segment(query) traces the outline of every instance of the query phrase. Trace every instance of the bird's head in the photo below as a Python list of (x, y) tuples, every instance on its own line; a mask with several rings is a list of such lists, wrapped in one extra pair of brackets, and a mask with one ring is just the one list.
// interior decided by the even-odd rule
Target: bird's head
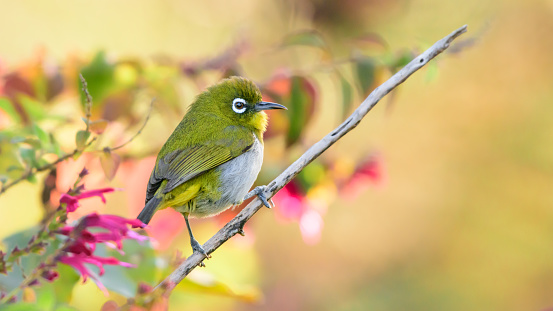
[(267, 125), (267, 116), (263, 110), (278, 109), (286, 109), (284, 105), (262, 101), (261, 93), (259, 89), (251, 80), (237, 76), (233, 76), (218, 83), (210, 87), (198, 97), (197, 103), (199, 107), (197, 108), (215, 115), (228, 121), (233, 124), (240, 125), (258, 130), (264, 132)]

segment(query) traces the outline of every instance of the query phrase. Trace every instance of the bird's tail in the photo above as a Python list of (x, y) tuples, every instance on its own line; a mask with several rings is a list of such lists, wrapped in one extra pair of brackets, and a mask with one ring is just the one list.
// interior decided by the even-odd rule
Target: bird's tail
[(137, 218), (145, 224), (148, 224), (156, 211), (158, 207), (160, 202), (162, 201), (162, 197), (155, 196), (149, 200), (146, 204), (142, 211), (140, 213)]

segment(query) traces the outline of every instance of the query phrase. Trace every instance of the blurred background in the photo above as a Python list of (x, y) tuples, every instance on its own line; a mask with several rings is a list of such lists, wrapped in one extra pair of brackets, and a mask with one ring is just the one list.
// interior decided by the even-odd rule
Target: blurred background
[[(338, 142), (275, 197), (276, 210), (263, 209), (247, 224), (245, 237), (237, 236), (217, 250), (204, 269), (197, 269), (170, 297), (171, 310), (542, 310), (553, 307), (553, 79), (550, 71), (553, 66), (553, 1), (434, 1), (430, 0), (264, 1), (81, 1), (58, 0), (54, 1), (2, 1), (0, 5), (0, 174), (4, 182), (16, 179), (26, 168), (46, 163), (75, 148), (75, 133), (84, 128), (82, 102), (77, 75), (83, 73), (94, 101), (91, 120), (98, 120), (97, 141), (80, 158), (60, 163), (55, 172), (42, 172), (31, 182), (21, 182), (0, 195), (0, 235), (2, 239), (37, 224), (75, 180), (84, 165), (92, 172), (84, 181), (88, 189), (110, 186), (123, 189), (109, 196), (105, 207), (95, 198), (83, 203), (81, 216), (94, 210), (134, 218), (143, 206), (146, 184), (158, 151), (186, 111), (186, 107), (203, 88), (234, 73), (251, 78), (261, 86), (265, 98), (290, 106), (288, 113), (271, 113), (263, 169), (256, 184), (267, 184), (315, 142), (340, 124), (367, 94), (418, 53), (465, 23), (470, 31), (459, 39), (458, 44), (413, 76), (377, 105), (356, 129)], [(156, 258), (144, 281), (154, 286), (164, 275), (178, 251), (191, 254), (183, 218), (168, 210), (156, 215), (149, 230)], [(90, 280), (72, 288), (67, 303), (78, 310), (98, 310), (107, 299)], [(197, 238), (202, 244), (240, 209), (212, 218), (191, 221)], [(104, 280), (113, 300), (122, 304), (137, 291), (135, 277), (126, 292)], [(129, 145), (112, 153), (101, 152), (103, 147), (124, 143), (138, 131), (146, 118), (152, 98), (157, 98), (145, 128)]]

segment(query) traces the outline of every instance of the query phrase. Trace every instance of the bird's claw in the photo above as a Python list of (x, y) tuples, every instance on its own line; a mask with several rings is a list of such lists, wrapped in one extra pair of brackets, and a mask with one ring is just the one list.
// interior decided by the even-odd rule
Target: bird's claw
[(191, 244), (193, 251), (194, 252), (198, 252), (204, 256), (204, 257), (208, 259), (212, 257), (211, 256), (207, 254), (205, 250), (202, 247), (195, 239), (191, 239)]
[[(256, 195), (262, 202), (266, 207), (270, 209), (270, 208), (275, 206), (274, 201), (273, 203), (272, 198), (268, 200), (267, 199), (264, 193), (267, 187), (265, 186), (259, 186), (255, 188), (246, 196), (248, 198), (254, 196), (252, 195)], [(270, 202), (271, 204), (268, 203)]]
[(245, 233), (243, 229), (239, 229), (238, 234), (242, 235), (240, 236), (245, 236)]

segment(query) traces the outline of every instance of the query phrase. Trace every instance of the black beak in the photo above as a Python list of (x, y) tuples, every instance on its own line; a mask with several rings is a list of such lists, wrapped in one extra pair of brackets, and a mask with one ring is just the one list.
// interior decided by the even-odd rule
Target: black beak
[(276, 103), (268, 102), (260, 102), (254, 105), (254, 110), (257, 111), (267, 110), (274, 109), (283, 109), (287, 110), (288, 109), (284, 106)]

